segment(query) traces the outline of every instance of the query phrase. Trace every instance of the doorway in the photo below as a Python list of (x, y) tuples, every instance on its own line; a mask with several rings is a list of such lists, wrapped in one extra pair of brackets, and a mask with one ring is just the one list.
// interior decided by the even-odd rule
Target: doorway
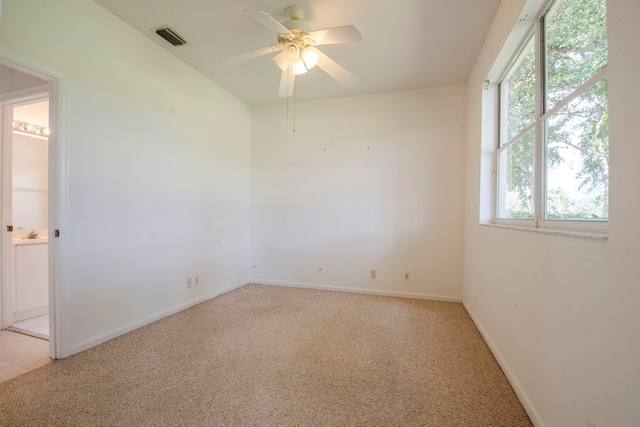
[(0, 241), (1, 272), (0, 279), (0, 329), (8, 329), (49, 340), (49, 353), (52, 358), (57, 358), (56, 344), (56, 246), (53, 240), (55, 219), (55, 183), (58, 175), (57, 164), (57, 126), (58, 80), (40, 72), (38, 66), (32, 68), (22, 60), (0, 51), (0, 131), (1, 157), (0, 214), (1, 218)]
[(49, 340), (48, 263), (48, 162), (49, 108), (48, 93), (41, 94), (35, 93), (13, 103), (4, 104), (6, 118), (11, 118), (12, 130), (11, 137), (3, 141), (4, 158), (3, 169), (11, 169), (11, 195), (8, 190), (2, 201), (3, 205), (11, 206), (11, 217), (6, 219), (10, 222), (12, 243), (8, 256), (12, 279), (3, 286), (9, 285), (5, 292), (10, 298), (11, 308), (6, 307), (11, 315), (11, 324), (6, 329), (44, 339)]

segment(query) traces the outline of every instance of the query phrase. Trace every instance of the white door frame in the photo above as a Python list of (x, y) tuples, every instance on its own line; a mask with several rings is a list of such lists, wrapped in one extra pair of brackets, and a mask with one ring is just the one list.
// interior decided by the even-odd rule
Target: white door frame
[[(61, 74), (0, 47), (0, 64), (49, 82), (41, 88), (39, 93), (48, 92), (49, 102), (49, 127), (48, 196), (48, 235), (49, 295), (50, 341), (50, 356), (55, 359), (63, 357), (63, 341), (60, 286), (61, 269), (60, 262), (60, 243), (56, 233), (63, 228), (64, 199), (66, 200), (66, 181), (64, 172), (66, 159), (64, 147), (66, 139), (64, 135), (64, 107), (66, 103), (65, 80)], [(5, 251), (11, 249), (11, 235), (6, 230), (5, 215), (2, 215), (2, 221), (0, 233), (0, 250)], [(8, 306), (3, 299), (7, 298), (0, 292), (0, 311)], [(10, 97), (14, 99), (20, 95), (16, 92), (2, 97), (0, 103)], [(6, 277), (7, 266), (2, 265), (3, 281)], [(3, 324), (6, 318), (4, 312), (1, 320)], [(21, 92), (25, 92), (35, 89), (32, 88)], [(6, 260), (11, 257), (1, 257)], [(6, 135), (7, 129), (2, 130)]]

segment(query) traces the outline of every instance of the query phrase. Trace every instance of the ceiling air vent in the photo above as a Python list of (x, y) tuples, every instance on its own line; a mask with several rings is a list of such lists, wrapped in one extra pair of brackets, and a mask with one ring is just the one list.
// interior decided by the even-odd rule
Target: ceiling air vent
[(187, 44), (186, 40), (183, 39), (180, 35), (170, 28), (166, 26), (155, 29), (155, 32), (160, 36), (170, 43), (174, 46), (181, 46)]

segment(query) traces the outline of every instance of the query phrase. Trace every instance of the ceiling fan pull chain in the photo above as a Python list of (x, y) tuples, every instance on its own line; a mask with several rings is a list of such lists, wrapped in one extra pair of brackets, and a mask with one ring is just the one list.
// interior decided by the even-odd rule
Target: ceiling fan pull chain
[(288, 120), (289, 116), (289, 96), (288, 92), (289, 84), (289, 75), (287, 72), (287, 89), (286, 106), (286, 117)]
[(296, 132), (296, 88), (297, 84), (296, 80), (294, 80), (293, 87), (293, 132)]

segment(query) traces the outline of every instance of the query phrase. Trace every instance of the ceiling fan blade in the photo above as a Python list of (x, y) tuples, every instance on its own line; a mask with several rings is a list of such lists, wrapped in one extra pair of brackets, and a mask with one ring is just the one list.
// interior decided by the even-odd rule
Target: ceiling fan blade
[(321, 45), (342, 43), (355, 42), (361, 42), (363, 39), (361, 32), (353, 25), (347, 25), (349, 26), (344, 26), (319, 30), (310, 32), (309, 34), (315, 45)]
[(348, 71), (319, 50), (312, 47), (306, 48), (317, 52), (319, 56), (317, 66), (320, 68), (344, 86), (348, 88), (355, 86), (358, 80), (355, 76)]
[(263, 55), (281, 50), (283, 46), (281, 42), (273, 45), (263, 47), (252, 51), (223, 60), (220, 64), (227, 65), (233, 65), (241, 63)]
[(293, 92), (295, 80), (295, 75), (292, 71), (292, 67), (291, 63), (288, 63), (282, 72), (281, 76), (281, 80), (278, 95), (281, 97), (286, 98), (290, 96)]
[(281, 34), (291, 34), (290, 30), (285, 27), (271, 16), (268, 13), (258, 10), (249, 9), (244, 11), (245, 14), (259, 23), (270, 29), (275, 32)]

